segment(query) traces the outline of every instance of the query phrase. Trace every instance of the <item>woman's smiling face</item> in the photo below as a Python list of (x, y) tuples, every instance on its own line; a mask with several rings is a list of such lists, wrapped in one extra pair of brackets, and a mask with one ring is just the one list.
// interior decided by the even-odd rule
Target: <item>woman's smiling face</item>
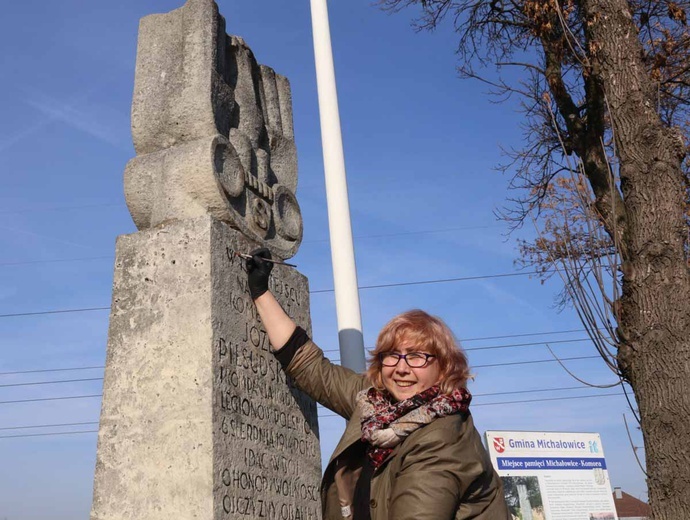
[[(441, 372), (438, 361), (435, 357), (430, 357), (425, 367), (415, 368), (410, 367), (406, 361), (401, 358), (395, 366), (381, 366), (381, 377), (383, 385), (390, 394), (398, 401), (407, 399), (435, 385), (440, 382)], [(429, 352), (422, 352), (417, 347), (410, 345), (408, 347), (404, 341), (403, 346), (399, 346), (391, 352), (406, 355), (415, 352), (430, 354)]]

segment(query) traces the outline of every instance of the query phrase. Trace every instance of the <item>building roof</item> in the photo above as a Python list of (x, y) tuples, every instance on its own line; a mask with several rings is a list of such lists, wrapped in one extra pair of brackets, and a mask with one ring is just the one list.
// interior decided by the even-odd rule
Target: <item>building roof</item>
[[(617, 488), (613, 495), (615, 505), (618, 517), (622, 520), (629, 518), (642, 518), (651, 516), (651, 509), (648, 504), (632, 496)], [(618, 498), (619, 495), (622, 498)]]

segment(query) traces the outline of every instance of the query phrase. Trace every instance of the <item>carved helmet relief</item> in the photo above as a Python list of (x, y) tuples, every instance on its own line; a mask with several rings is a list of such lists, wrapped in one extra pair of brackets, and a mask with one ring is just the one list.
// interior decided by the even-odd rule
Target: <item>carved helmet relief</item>
[(132, 117), (132, 133), (137, 156), (129, 162), (125, 171), (125, 191), (128, 207), (139, 230), (172, 221), (209, 214), (232, 225), (253, 240), (265, 243), (277, 255), (287, 259), (295, 254), (302, 238), (302, 218), (295, 194), (297, 183), (297, 159), (294, 138), (291, 96), (288, 79), (259, 64), (242, 38), (225, 34), (225, 22), (213, 0), (188, 0), (184, 6), (169, 13), (143, 17), (140, 26)]

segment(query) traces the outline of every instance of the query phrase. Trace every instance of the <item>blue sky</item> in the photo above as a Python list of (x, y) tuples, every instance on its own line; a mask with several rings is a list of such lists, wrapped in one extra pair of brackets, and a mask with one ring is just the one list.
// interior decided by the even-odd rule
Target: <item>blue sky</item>
[[(138, 21), (144, 15), (179, 8), (183, 0), (122, 0), (118, 2), (24, 0), (6, 5), (0, 26), (1, 113), (0, 130), (0, 373), (104, 365), (108, 311), (9, 316), (18, 313), (105, 307), (110, 304), (115, 237), (136, 231), (123, 200), (122, 175), (126, 162), (134, 156), (129, 125)], [(432, 33), (415, 33), (410, 26), (413, 10), (389, 16), (365, 0), (350, 0), (329, 5), (359, 280), (361, 286), (515, 273), (516, 239), (493, 214), (508, 198), (508, 178), (494, 171), (503, 147), (520, 144), (520, 117), (514, 104), (493, 104), (481, 84), (457, 79), (454, 35), (447, 26)], [(644, 476), (635, 463), (622, 420), (628, 408), (622, 396), (501, 404), (492, 403), (613, 393), (620, 390), (561, 389), (580, 385), (554, 363), (512, 364), (549, 358), (546, 340), (561, 357), (593, 356), (594, 350), (584, 338), (580, 323), (572, 311), (556, 312), (552, 299), (559, 286), (519, 276), (361, 290), (365, 345), (371, 347), (381, 326), (394, 314), (417, 306), (444, 318), (464, 342), (477, 379), (469, 387), (475, 395), (473, 411), (478, 429), (601, 432), (613, 485), (646, 499)], [(48, 428), (15, 429), (24, 426), (99, 421), (99, 397), (16, 403), (10, 401), (100, 394), (103, 369), (0, 375), (0, 436), (23, 436), (0, 439), (0, 520), (88, 519), (96, 451), (96, 433), (26, 437), (30, 434), (96, 430), (95, 424)], [(304, 219), (304, 241), (295, 260), (313, 290), (333, 288), (308, 0), (219, 0), (229, 33), (243, 36), (259, 60), (291, 79), (299, 163), (298, 198)], [(311, 295), (314, 339), (337, 359), (337, 332), (333, 293)], [(599, 384), (614, 379), (596, 358), (568, 362), (577, 374)], [(343, 427), (342, 420), (327, 416), (321, 420), (322, 449), (327, 459)], [(34, 385), (28, 383), (77, 379), (94, 380)], [(485, 349), (518, 343), (539, 343), (520, 347)], [(642, 444), (638, 431), (632, 431), (636, 446)]]

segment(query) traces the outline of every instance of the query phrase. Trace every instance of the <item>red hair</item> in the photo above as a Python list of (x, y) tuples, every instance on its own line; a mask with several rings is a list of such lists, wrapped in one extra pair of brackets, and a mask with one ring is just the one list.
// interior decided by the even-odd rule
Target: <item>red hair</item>
[(381, 375), (381, 365), (379, 354), (392, 351), (402, 344), (413, 345), (420, 351), (435, 355), (440, 369), (440, 390), (442, 394), (450, 394), (453, 390), (465, 387), (469, 374), (469, 370), (467, 358), (454, 335), (444, 321), (421, 310), (415, 309), (403, 313), (395, 317), (384, 326), (378, 336), (375, 349), (371, 354), (369, 367), (367, 371), (368, 378), (377, 389), (383, 390)]

